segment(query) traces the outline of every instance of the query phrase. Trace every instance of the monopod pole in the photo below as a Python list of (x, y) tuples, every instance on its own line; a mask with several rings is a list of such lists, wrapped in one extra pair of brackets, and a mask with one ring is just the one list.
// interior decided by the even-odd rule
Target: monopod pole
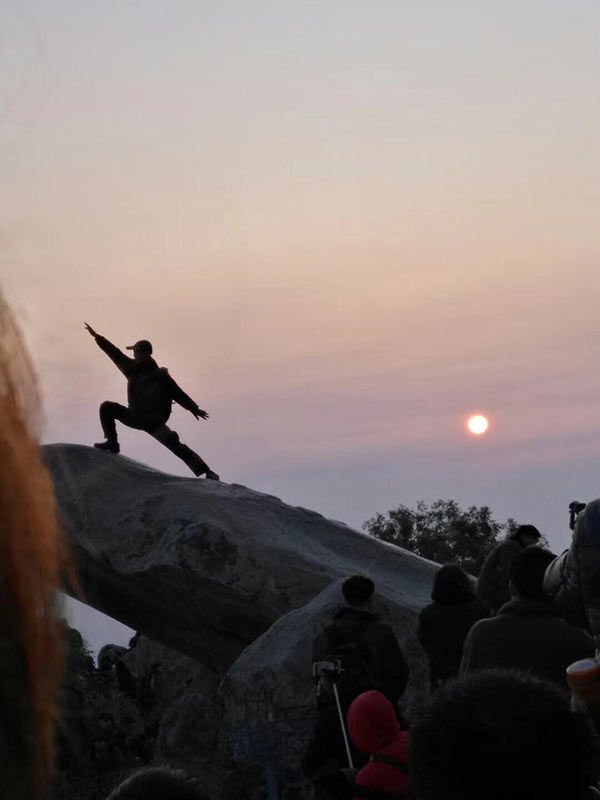
[(353, 761), (349, 745), (345, 722), (341, 706), (336, 682), (333, 680), (333, 689), (340, 721), (348, 761), (350, 769), (354, 769)]

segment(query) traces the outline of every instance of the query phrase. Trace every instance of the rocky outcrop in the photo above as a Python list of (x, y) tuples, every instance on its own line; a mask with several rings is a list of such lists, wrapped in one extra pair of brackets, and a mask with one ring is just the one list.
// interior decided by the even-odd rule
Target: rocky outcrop
[(276, 497), (261, 494), (239, 485), (177, 477), (148, 468), (127, 458), (76, 445), (46, 445), (43, 453), (52, 476), (62, 519), (74, 553), (86, 602), (155, 640), (196, 659), (217, 674), (222, 676), (241, 652), (283, 615), (306, 604), (332, 581), (353, 572), (364, 572), (374, 577), (379, 593), (406, 609), (418, 610), (428, 599), (434, 565), (407, 552), (374, 539), (306, 509), (288, 506)]
[[(123, 697), (114, 719), (130, 719), (129, 703), (135, 705), (144, 729), (132, 739), (131, 752), (169, 760), (186, 759), (187, 769), (197, 753), (216, 774), (227, 770), (226, 763), (246, 771), (258, 797), (261, 783), (282, 788), (280, 796), (302, 798), (308, 795), (298, 765), (315, 717), (315, 700), (311, 677), (311, 640), (341, 604), (341, 579), (357, 571), (371, 576), (376, 584), (380, 615), (393, 626), (412, 670), (406, 701), (408, 708), (419, 705), (427, 682), (424, 656), (415, 638), (416, 613), (428, 600), (436, 565), (305, 509), (287, 505), (277, 498), (237, 485), (171, 476), (122, 457), (75, 445), (48, 445), (43, 453), (52, 476), (62, 520), (75, 557), (85, 602), (143, 633), (128, 651), (108, 647), (102, 656), (109, 676)], [(98, 686), (109, 678), (92, 676)]]

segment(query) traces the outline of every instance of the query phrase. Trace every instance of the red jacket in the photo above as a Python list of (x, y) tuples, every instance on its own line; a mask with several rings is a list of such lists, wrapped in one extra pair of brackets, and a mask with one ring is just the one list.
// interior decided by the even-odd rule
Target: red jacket
[[(354, 700), (348, 711), (347, 720), (349, 733), (357, 749), (370, 755), (370, 761), (357, 773), (355, 797), (368, 797), (377, 798), (379, 791), (381, 799), (410, 798), (407, 770), (407, 732), (401, 730), (393, 707), (388, 699), (380, 691), (372, 690), (360, 695)], [(361, 787), (368, 791), (361, 793)]]

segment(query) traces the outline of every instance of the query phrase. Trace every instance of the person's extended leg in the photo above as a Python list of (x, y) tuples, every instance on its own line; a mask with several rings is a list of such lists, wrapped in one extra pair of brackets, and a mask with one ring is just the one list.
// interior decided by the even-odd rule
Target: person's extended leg
[(115, 421), (117, 420), (130, 427), (137, 428), (141, 428), (130, 409), (118, 403), (109, 401), (105, 401), (100, 406), (99, 412), (100, 420), (106, 441), (101, 443), (95, 443), (94, 447), (116, 453), (120, 451), (117, 435)]
[(180, 441), (178, 434), (170, 429), (167, 425), (163, 425), (153, 431), (149, 431), (154, 438), (166, 447), (185, 463), (197, 477), (205, 474), (207, 479), (215, 480), (219, 480), (219, 476), (213, 471), (208, 466), (200, 456)]

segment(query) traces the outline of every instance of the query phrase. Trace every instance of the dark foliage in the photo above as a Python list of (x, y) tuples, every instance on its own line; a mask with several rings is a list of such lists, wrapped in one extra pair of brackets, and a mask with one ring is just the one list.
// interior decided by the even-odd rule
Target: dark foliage
[(429, 505), (423, 500), (418, 501), (414, 509), (401, 505), (385, 514), (378, 513), (363, 524), (363, 528), (374, 537), (406, 549), (423, 557), (442, 564), (454, 562), (471, 574), (477, 575), (488, 553), (495, 544), (513, 533), (518, 525), (512, 518), (501, 524), (492, 518), (490, 509), (486, 506), (472, 506), (464, 510), (453, 500), (438, 499)]

